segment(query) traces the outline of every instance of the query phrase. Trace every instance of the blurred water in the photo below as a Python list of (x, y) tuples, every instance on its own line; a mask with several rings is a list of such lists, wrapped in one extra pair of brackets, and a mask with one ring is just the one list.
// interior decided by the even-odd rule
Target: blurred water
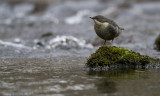
[[(93, 29), (93, 21), (87, 17), (98, 15), (96, 14), (101, 14), (107, 17), (115, 20), (120, 26), (125, 28), (125, 31), (117, 38), (115, 40), (113, 44), (115, 46), (119, 46), (132, 49), (147, 55), (153, 56), (154, 55), (147, 52), (141, 52), (141, 49), (145, 49), (148, 51), (152, 50), (152, 53), (157, 54), (153, 49), (154, 41), (156, 37), (159, 33), (160, 24), (159, 23), (160, 19), (159, 18), (159, 7), (160, 3), (154, 2), (148, 3), (144, 2), (140, 3), (134, 3), (111, 1), (107, 2), (89, 1), (68, 1), (70, 2), (57, 3), (49, 4), (47, 8), (40, 13), (31, 14), (35, 7), (35, 5), (31, 3), (22, 3), (12, 6), (7, 3), (0, 3), (0, 30), (1, 46), (5, 46), (2, 42), (6, 42), (7, 47), (14, 47), (18, 50), (16, 46), (11, 45), (15, 45), (13, 41), (17, 38), (20, 40), (18, 46), (26, 46), (27, 49), (30, 48), (34, 50), (26, 51), (24, 53), (37, 50), (39, 51), (44, 50), (49, 50), (45, 47), (50, 46), (49, 43), (52, 39), (56, 39), (57, 36), (68, 36), (75, 38), (79, 39), (79, 40), (74, 48), (72, 45), (67, 45), (67, 52), (69, 46), (71, 49), (80, 48), (78, 47), (82, 42), (80, 41), (86, 42), (85, 46), (92, 45), (101, 45), (103, 40), (97, 37)], [(42, 37), (45, 33), (52, 33), (52, 36)], [(42, 57), (48, 55), (44, 51)], [(89, 48), (90, 52), (94, 51), (96, 47), (90, 50)], [(87, 47), (83, 47), (77, 50), (82, 50)], [(51, 48), (55, 51), (55, 46)], [(4, 54), (7, 56), (9, 53)], [(2, 54), (1, 57), (5, 57)], [(58, 41), (57, 44), (60, 42), (62, 41)], [(84, 54), (86, 57), (86, 53), (84, 53)], [(29, 57), (28, 55), (24, 57)], [(10, 45), (8, 46), (8, 42)], [(71, 53), (72, 56), (72, 52)]]
[(143, 69), (119, 69), (104, 71), (99, 71), (85, 70), (84, 65), (86, 58), (82, 57), (76, 57), (63, 56), (55, 58), (32, 58), (28, 59), (22, 58), (4, 59), (0, 59), (1, 64), (0, 65), (0, 92), (1, 96), (7, 96), (9, 95), (20, 96), (73, 96), (77, 95), (78, 96), (107, 96), (105, 95), (114, 96), (125, 96), (134, 95), (143, 96), (141, 95), (148, 96), (159, 96), (160, 78), (159, 74), (160, 70), (158, 69), (149, 69), (151, 70)]
[(118, 46), (133, 50), (142, 54), (148, 55), (155, 58), (160, 58), (160, 53), (154, 50), (154, 41), (159, 34), (160, 26), (160, 2), (130, 2), (123, 0), (113, 0), (107, 1), (103, 0), (99, 1), (95, 0), (83, 1), (79, 0), (59, 1), (53, 0), (52, 3), (46, 3), (43, 10), (35, 11), (37, 5), (31, 1), (24, 3), (11, 4), (1, 1), (0, 6), (0, 78), (0, 95), (5, 96), (11, 95), (18, 96), (76, 96), (74, 95), (83, 96), (128, 96), (132, 95), (145, 96), (159, 96), (159, 86), (160, 88), (159, 80), (160, 78), (158, 74), (160, 73), (159, 69), (133, 69), (111, 70), (101, 72), (93, 71), (89, 71), (84, 68), (87, 57), (97, 49), (103, 42), (95, 33), (93, 28), (94, 22), (88, 17), (100, 14), (114, 20), (121, 27), (125, 28), (124, 32), (117, 38), (113, 41), (113, 46)]

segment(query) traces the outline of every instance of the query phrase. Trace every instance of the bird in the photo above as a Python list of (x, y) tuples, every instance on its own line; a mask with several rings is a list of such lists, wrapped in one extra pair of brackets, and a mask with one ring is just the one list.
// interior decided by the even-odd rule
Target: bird
[(122, 31), (123, 30), (125, 29), (120, 27), (114, 22), (114, 21), (105, 17), (101, 15), (96, 15), (98, 16), (91, 17), (89, 18), (93, 19), (94, 23), (95, 21), (94, 28), (94, 29), (97, 35), (104, 40), (105, 40), (103, 44), (103, 46), (104, 46), (107, 40), (112, 40), (110, 45), (112, 45), (114, 38), (118, 37)]

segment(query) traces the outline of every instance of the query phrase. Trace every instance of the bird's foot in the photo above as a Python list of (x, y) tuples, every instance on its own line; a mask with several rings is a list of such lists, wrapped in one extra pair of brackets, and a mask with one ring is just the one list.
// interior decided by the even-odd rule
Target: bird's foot
[(110, 46), (112, 46), (113, 42), (113, 39), (109, 45)]
[(110, 43), (109, 46), (110, 48), (112, 45), (112, 43)]
[(107, 46), (105, 45), (106, 41), (107, 40), (105, 40), (102, 46)]

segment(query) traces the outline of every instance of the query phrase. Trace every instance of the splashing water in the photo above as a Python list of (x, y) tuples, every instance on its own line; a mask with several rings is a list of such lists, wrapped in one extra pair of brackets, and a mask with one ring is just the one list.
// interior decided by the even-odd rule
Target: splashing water
[(90, 44), (86, 44), (86, 41), (81, 39), (78, 39), (72, 36), (57, 36), (57, 37), (49, 41), (49, 45), (47, 47), (48, 49), (53, 48), (60, 48), (64, 49), (77, 48), (92, 48), (94, 47)]

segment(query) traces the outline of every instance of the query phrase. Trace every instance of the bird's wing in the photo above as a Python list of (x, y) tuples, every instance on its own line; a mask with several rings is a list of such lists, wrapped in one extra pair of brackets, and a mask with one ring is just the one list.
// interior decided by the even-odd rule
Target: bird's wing
[(105, 22), (107, 22), (112, 25), (112, 26), (117, 27), (122, 30), (123, 30), (125, 29), (120, 27), (115, 23), (117, 22), (112, 21), (114, 20), (108, 19), (106, 17), (105, 21), (103, 20)]
[(105, 29), (108, 30), (110, 32), (111, 36), (115, 37), (117, 33), (117, 28), (112, 25), (110, 25)]

